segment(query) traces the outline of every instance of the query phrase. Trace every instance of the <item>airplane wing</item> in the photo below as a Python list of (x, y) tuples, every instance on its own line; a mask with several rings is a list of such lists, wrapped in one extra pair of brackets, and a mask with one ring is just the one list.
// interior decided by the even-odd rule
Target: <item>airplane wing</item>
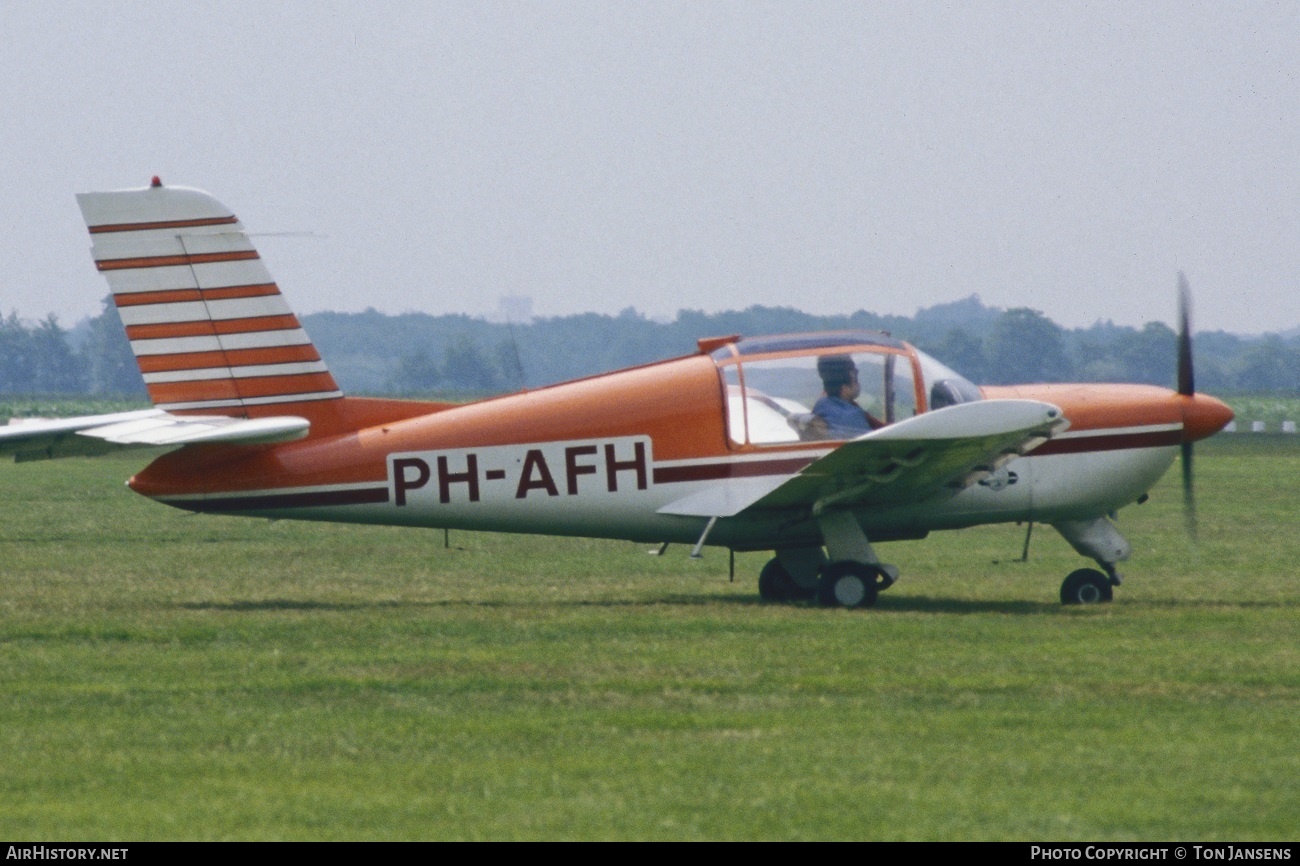
[(827, 509), (906, 504), (919, 501), (943, 489), (961, 489), (982, 479), (1014, 457), (1025, 454), (1068, 426), (1061, 410), (1052, 404), (1026, 400), (987, 400), (948, 407), (919, 415), (850, 440), (792, 475), (729, 479), (662, 507), (660, 513), (723, 518), (754, 510), (810, 509), (817, 516)]
[(16, 462), (76, 456), (93, 456), (128, 447), (162, 447), (195, 444), (234, 444), (253, 445), (295, 440), (306, 436), (310, 426), (307, 419), (295, 416), (284, 416), (250, 419), (221, 416), (178, 416), (159, 409), (144, 410), (60, 419), (12, 419), (8, 426), (0, 427), (0, 455), (13, 455)]

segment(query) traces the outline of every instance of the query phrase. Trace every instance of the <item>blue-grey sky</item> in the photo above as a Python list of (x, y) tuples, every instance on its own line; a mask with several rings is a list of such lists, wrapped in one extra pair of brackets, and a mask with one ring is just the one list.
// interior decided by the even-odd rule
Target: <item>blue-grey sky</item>
[(107, 288), (92, 267), (74, 193), (144, 185), (150, 177), (210, 190), (245, 221), (294, 309), (493, 313), (500, 295), (530, 295), (539, 315), (637, 308), (653, 316), (767, 304), (831, 313), (860, 309), (899, 314), (978, 293), (987, 305), (1035, 307), (1066, 326), (1172, 320), (1177, 270), (1185, 270), (1195, 291), (1197, 327), (1257, 334), (1300, 324), (1300, 4), (1285, 2), (537, 2), (31, 2), (0, 0), (0, 202), (0, 310), (33, 319), (54, 311), (66, 325), (97, 311)]

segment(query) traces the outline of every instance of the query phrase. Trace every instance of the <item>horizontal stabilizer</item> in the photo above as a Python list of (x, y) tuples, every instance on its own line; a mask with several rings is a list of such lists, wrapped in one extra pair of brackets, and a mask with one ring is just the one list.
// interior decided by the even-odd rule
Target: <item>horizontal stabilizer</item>
[(17, 462), (75, 456), (93, 456), (128, 447), (173, 447), (196, 444), (256, 445), (296, 440), (306, 436), (311, 426), (306, 418), (283, 416), (248, 419), (219, 416), (177, 416), (156, 408), (137, 411), (62, 419), (15, 419), (0, 430), (0, 455), (12, 454)]

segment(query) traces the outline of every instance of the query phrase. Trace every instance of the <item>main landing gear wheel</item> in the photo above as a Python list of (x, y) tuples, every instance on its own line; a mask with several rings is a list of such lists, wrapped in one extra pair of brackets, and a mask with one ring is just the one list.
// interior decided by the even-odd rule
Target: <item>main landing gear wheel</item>
[(761, 600), (769, 602), (786, 602), (811, 598), (812, 591), (799, 586), (778, 559), (774, 557), (766, 563), (760, 573), (758, 583)]
[(817, 588), (817, 599), (823, 606), (840, 606), (848, 608), (870, 607), (875, 605), (881, 583), (889, 580), (877, 566), (850, 561), (842, 561), (825, 566)]
[(1061, 603), (1066, 605), (1110, 602), (1113, 597), (1113, 587), (1109, 578), (1103, 573), (1095, 569), (1083, 568), (1070, 573), (1062, 584), (1060, 592)]

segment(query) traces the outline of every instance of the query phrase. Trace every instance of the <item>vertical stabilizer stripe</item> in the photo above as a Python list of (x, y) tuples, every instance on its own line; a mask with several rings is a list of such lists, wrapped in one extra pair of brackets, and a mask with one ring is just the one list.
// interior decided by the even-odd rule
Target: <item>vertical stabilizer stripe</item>
[(261, 258), (255, 250), (238, 250), (228, 252), (173, 255), (100, 260), (95, 263), (99, 271), (108, 271), (175, 266), (191, 266), (199, 264), (257, 259)]
[(135, 305), (123, 307), (119, 311), (123, 323), (128, 326), (199, 321), (210, 322), (291, 314), (280, 293), (255, 297), (217, 300), (203, 300), (174, 303)]
[(143, 374), (147, 384), (212, 380), (233, 378), (238, 379), (244, 378), (275, 377), (323, 373), (328, 372), (322, 361), (304, 362), (189, 369)]
[(119, 307), (163, 303), (170, 303), (190, 301), (231, 299), (274, 295), (280, 293), (274, 282), (255, 285), (235, 286), (206, 289), (196, 289), (192, 288), (119, 294), (114, 296), (115, 303)]
[(137, 340), (131, 342), (132, 349), (138, 358), (143, 355), (171, 355), (187, 353), (216, 351), (226, 353), (234, 350), (264, 348), (297, 345), (310, 345), (310, 340), (302, 329), (243, 333), (226, 335), (224, 339), (212, 334), (189, 337)]
[(123, 232), (204, 227), (222, 225), (232, 225), (238, 222), (234, 215), (222, 217), (200, 218), (147, 222), (106, 224), (88, 227), (90, 235)]
[(189, 402), (222, 399), (249, 398), (295, 395), (337, 390), (331, 377), (327, 372), (310, 374), (277, 376), (236, 380), (232, 378), (188, 381), (184, 382), (163, 382), (150, 384), (149, 391), (157, 403)]
[(227, 365), (234, 368), (239, 366), (297, 362), (309, 362), (321, 360), (318, 353), (311, 344), (248, 349), (153, 355), (144, 355), (138, 359), (143, 373), (151, 373), (204, 368)]
[(199, 336), (215, 334), (220, 335), (265, 331), (296, 330), (302, 328), (294, 314), (277, 316), (257, 317), (216, 322), (186, 322), (151, 324), (127, 326), (126, 332), (131, 341)]

